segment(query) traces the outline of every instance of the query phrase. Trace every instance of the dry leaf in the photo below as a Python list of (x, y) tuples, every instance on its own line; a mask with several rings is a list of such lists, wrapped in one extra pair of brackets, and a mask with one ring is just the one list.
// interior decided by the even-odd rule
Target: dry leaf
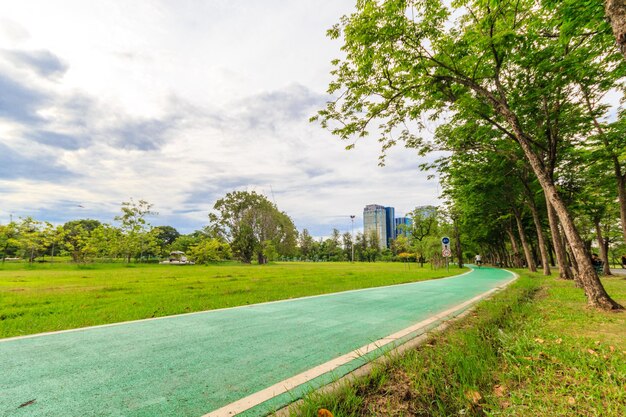
[(592, 349), (589, 349), (587, 350), (589, 354), (593, 355), (597, 355), (596, 351)]
[(319, 417), (334, 417), (332, 413), (328, 410), (323, 408), (318, 410), (317, 415)]
[(467, 391), (465, 394), (466, 398), (474, 404), (477, 404), (482, 398), (481, 394), (479, 392), (475, 391)]
[(540, 344), (543, 344), (544, 342), (544, 340), (540, 338), (536, 338), (535, 341)]
[(562, 339), (560, 338), (556, 339), (555, 342), (556, 344), (560, 344), (562, 343)]
[(494, 395), (498, 397), (504, 397), (506, 393), (506, 387), (501, 385), (496, 385), (494, 388)]
[(576, 401), (574, 397), (569, 397), (568, 399), (568, 403), (571, 405), (575, 405), (576, 403)]
[(611, 345), (610, 347), (609, 345), (609, 349), (612, 353), (613, 352), (615, 351), (615, 347)]

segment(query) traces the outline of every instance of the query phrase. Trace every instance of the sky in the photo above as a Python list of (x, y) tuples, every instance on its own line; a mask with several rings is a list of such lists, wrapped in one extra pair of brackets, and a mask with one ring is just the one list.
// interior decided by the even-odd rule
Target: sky
[(172, 225), (185, 234), (208, 225), (208, 214), (217, 199), (234, 190), (263, 192), (293, 219), (298, 229), (308, 228), (313, 236), (328, 236), (334, 226), (344, 232), (350, 229), (350, 215), (356, 215), (354, 231), (361, 230), (363, 206), (371, 203), (394, 207), (399, 216), (420, 205), (438, 204), (439, 185), (418, 169), (421, 160), (414, 151), (400, 147), (388, 152), (385, 168), (377, 166), (380, 147), (374, 138), (359, 141), (354, 150), (346, 151), (347, 144), (309, 120), (326, 102), (332, 59), (341, 57), (341, 41), (326, 38), (326, 30), (353, 9), (354, 0), (207, 0), (77, 1), (8, 0), (0, 11), (0, 224), (25, 215), (56, 223), (84, 217), (112, 223), (122, 201), (145, 199), (160, 213), (149, 221), (154, 225)]

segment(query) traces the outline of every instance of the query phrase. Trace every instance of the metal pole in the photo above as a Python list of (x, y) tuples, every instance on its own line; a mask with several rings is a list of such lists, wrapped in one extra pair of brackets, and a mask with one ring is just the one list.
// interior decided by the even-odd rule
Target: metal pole
[(351, 261), (353, 264), (354, 260), (354, 246), (355, 242), (354, 241), (354, 221), (355, 215), (350, 215), (351, 221)]

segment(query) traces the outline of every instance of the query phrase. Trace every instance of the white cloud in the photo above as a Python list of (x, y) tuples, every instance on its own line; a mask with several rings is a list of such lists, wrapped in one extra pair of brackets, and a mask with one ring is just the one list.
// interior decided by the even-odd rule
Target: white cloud
[(377, 167), (379, 146), (374, 140), (360, 142), (355, 150), (345, 152), (345, 144), (307, 120), (324, 103), (331, 59), (340, 55), (339, 43), (328, 40), (324, 31), (352, 8), (352, 1), (286, 2), (282, 1), (140, 2), (23, 1), (0, 12), (0, 81), (12, 95), (12, 102), (0, 101), (0, 149), (6, 150), (0, 172), (0, 221), (5, 221), (9, 213), (35, 215), (45, 220), (61, 221), (77, 217), (96, 217), (110, 222), (120, 202), (132, 196), (153, 202), (161, 215), (153, 223), (168, 223), (188, 231), (202, 226), (214, 201), (232, 189), (253, 189), (266, 193), (302, 227), (309, 227), (315, 235), (326, 235), (333, 226), (347, 231), (350, 213), (360, 217), (364, 204), (375, 203), (396, 206), (396, 214), (408, 211), (417, 205), (436, 203), (437, 185), (417, 170), (419, 159), (409, 150), (397, 148), (389, 153), (386, 168)]

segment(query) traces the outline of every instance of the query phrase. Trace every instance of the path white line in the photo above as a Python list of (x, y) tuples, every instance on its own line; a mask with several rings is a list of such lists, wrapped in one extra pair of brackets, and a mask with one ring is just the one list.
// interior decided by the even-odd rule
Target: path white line
[(219, 311), (255, 307), (263, 305), (279, 303), (307, 299), (331, 296), (344, 293), (348, 293), (368, 291), (384, 288), (410, 285), (417, 284), (421, 282), (438, 281), (460, 277), (472, 273), (473, 269), (461, 274), (440, 278), (382, 286), (363, 288), (315, 295), (284, 299), (253, 304), (230, 307), (186, 313), (177, 314), (152, 318), (134, 320), (70, 329), (56, 331), (46, 332), (0, 339), (0, 343), (51, 335), (76, 332), (85, 331), (95, 329), (111, 327), (129, 324), (182, 317), (210, 313)]
[(515, 277), (503, 284), (451, 308), (393, 334), (366, 345), (346, 354), (287, 379), (202, 416), (203, 417), (230, 417), (245, 411), (277, 396), (287, 392), (322, 375), (332, 371), (345, 364), (366, 354), (398, 340), (410, 334), (428, 326), (485, 298), (509, 284), (517, 278), (516, 274), (509, 271)]

